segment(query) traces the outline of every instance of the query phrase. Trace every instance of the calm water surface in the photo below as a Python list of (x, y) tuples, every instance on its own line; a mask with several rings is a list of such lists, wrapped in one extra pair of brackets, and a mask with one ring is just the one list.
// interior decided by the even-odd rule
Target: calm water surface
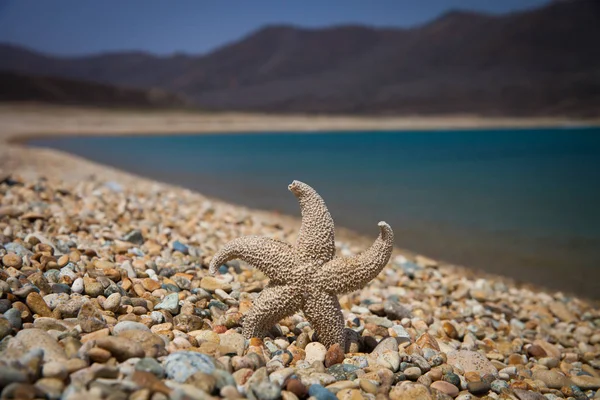
[(384, 219), (394, 227), (399, 246), (453, 262), (600, 299), (600, 128), (569, 129), (419, 131), (300, 134), (259, 134), (249, 133), (220, 135), (43, 139), (31, 141), (32, 145), (56, 148), (142, 175), (191, 188), (235, 203), (298, 215), (298, 205), (286, 186), (295, 178), (309, 183), (324, 197), (337, 224), (374, 236), (378, 233), (376, 223)]

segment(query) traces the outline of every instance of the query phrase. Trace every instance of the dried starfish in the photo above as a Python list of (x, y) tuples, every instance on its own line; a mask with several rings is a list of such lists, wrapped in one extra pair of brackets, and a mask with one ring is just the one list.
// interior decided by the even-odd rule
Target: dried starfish
[(301, 309), (316, 331), (321, 342), (328, 347), (337, 342), (344, 347), (344, 322), (337, 296), (361, 288), (378, 275), (389, 260), (393, 245), (393, 231), (387, 223), (379, 221), (380, 234), (371, 247), (364, 252), (353, 257), (335, 257), (334, 223), (324, 201), (312, 187), (299, 181), (293, 181), (288, 188), (297, 198), (301, 207), (302, 224), (295, 246), (266, 237), (248, 236), (238, 238), (226, 244), (211, 260), (209, 272), (215, 274), (220, 266), (231, 259), (241, 259), (263, 272), (270, 280), (245, 317), (243, 325), (243, 334), (247, 338), (264, 336), (265, 332), (282, 319)]

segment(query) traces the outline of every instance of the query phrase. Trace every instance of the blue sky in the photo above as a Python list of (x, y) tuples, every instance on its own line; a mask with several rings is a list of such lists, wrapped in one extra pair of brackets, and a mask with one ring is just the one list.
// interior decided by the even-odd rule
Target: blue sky
[(179, 0), (175, 1), (159, 0), (0, 0), (0, 42), (10, 42), (50, 53), (66, 55), (88, 54), (105, 51), (142, 50), (160, 54), (170, 54), (175, 52), (204, 53), (228, 42), (233, 41), (266, 24), (290, 24), (311, 27), (345, 24), (362, 24), (376, 26), (408, 27), (425, 22), (450, 9), (464, 9), (495, 13), (502, 13), (536, 7), (545, 4), (548, 0), (308, 0), (301, 1), (283, 0)]

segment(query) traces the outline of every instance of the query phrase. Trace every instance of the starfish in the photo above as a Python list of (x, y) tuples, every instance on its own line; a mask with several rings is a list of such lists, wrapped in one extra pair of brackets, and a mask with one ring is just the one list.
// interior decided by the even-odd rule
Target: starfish
[(243, 324), (243, 334), (246, 338), (263, 337), (268, 330), (282, 319), (301, 310), (317, 333), (320, 342), (328, 347), (336, 343), (345, 348), (344, 321), (337, 295), (360, 289), (377, 276), (388, 262), (393, 248), (393, 231), (387, 223), (379, 221), (380, 234), (373, 244), (364, 252), (352, 257), (335, 257), (334, 226), (333, 220), (321, 196), (311, 187), (303, 182), (293, 181), (287, 188), (298, 198), (302, 217), (301, 227), (294, 246), (282, 241), (260, 236), (244, 236), (229, 242), (212, 258), (209, 268), (210, 274), (215, 274), (220, 266), (230, 260), (241, 259), (264, 273), (270, 280), (245, 316)]

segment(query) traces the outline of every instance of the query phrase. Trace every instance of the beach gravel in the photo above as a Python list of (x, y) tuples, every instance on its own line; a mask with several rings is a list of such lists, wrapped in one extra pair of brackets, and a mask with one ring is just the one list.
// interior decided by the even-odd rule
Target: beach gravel
[[(347, 346), (324, 347), (301, 312), (280, 320), (265, 338), (246, 339), (241, 335), (244, 316), (267, 283), (266, 276), (242, 262), (229, 262), (219, 267), (220, 275), (210, 276), (207, 266), (212, 256), (225, 242), (243, 235), (261, 235), (294, 243), (299, 221), (286, 217), (252, 210), (208, 199), (197, 193), (149, 181), (111, 180), (92, 176), (73, 181), (15, 175), (0, 180), (0, 389), (2, 398), (176, 399), (251, 398), (262, 400), (315, 398), (320, 399), (529, 399), (598, 398), (600, 385), (600, 308), (594, 303), (572, 296), (527, 288), (497, 277), (480, 275), (430, 259), (397, 251), (381, 274), (363, 289), (339, 297), (346, 328)], [(337, 239), (338, 252), (357, 255), (370, 241), (343, 232)]]

